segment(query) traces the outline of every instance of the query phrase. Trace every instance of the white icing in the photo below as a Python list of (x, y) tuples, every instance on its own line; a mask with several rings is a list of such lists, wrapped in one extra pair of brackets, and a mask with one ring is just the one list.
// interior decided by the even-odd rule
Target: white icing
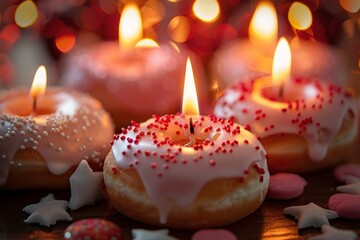
[[(256, 163), (262, 173), (267, 173), (266, 152), (256, 137), (241, 126), (220, 118), (199, 116), (167, 115), (165, 116), (152, 118), (140, 125), (135, 124), (116, 137), (112, 149), (117, 164), (122, 168), (132, 167), (138, 172), (148, 194), (159, 211), (160, 215), (160, 222), (165, 223), (167, 215), (171, 208), (170, 200), (174, 201), (179, 207), (187, 207), (194, 201), (198, 193), (205, 184), (213, 179), (226, 178), (243, 178), (245, 173), (252, 164)], [(189, 121), (191, 116), (194, 124), (194, 138), (205, 140), (202, 144), (189, 147), (178, 145), (180, 141), (190, 139)], [(158, 136), (153, 139), (153, 135)]]
[(167, 235), (169, 234), (169, 230), (167, 229), (152, 230), (138, 229), (133, 229), (132, 232), (133, 238), (134, 236), (133, 240), (177, 240), (177, 238)]
[(348, 175), (346, 177), (346, 185), (342, 185), (337, 187), (336, 190), (343, 193), (347, 193), (356, 195), (360, 195), (360, 178), (354, 177), (356, 176)]
[(285, 208), (283, 212), (290, 215), (294, 216), (298, 221), (298, 228), (301, 229), (309, 227), (320, 227), (324, 225), (329, 225), (329, 219), (334, 219), (340, 216), (334, 211), (333, 211), (320, 207), (312, 202), (308, 203), (310, 204), (299, 206), (293, 206)]
[(340, 240), (338, 239), (345, 240), (354, 240), (358, 239), (358, 236), (356, 232), (350, 230), (338, 229), (333, 227), (329, 225), (323, 225), (321, 228), (322, 234), (313, 236), (308, 239), (311, 240)]
[(226, 118), (234, 117), (236, 122), (241, 124), (250, 126), (252, 132), (261, 137), (284, 133), (296, 134), (302, 136), (307, 140), (309, 156), (315, 161), (321, 161), (326, 155), (328, 147), (341, 127), (343, 119), (349, 110), (356, 116), (357, 112), (355, 103), (346, 91), (331, 83), (324, 81), (312, 81), (304, 79), (293, 81), (285, 86), (284, 90), (286, 90), (282, 101), (277, 100), (279, 91), (279, 87), (272, 86), (269, 82), (270, 78), (256, 79), (254, 84), (250, 81), (237, 84), (226, 90), (224, 94), (218, 101), (214, 110), (215, 115)]
[(71, 190), (71, 195), (69, 203), (69, 209), (75, 210), (85, 205), (93, 205), (97, 201), (104, 198), (102, 190), (103, 172), (93, 172), (86, 160), (82, 160), (77, 168), (73, 174), (69, 178)]
[(39, 115), (31, 115), (32, 104), (32, 100), (29, 96), (29, 91), (24, 89), (17, 89), (4, 94), (0, 98), (0, 151), (1, 155), (0, 164), (0, 186), (6, 182), (11, 162), (15, 153), (22, 150), (29, 149), (35, 150), (42, 156), (46, 163), (50, 172), (57, 175), (64, 174), (70, 167), (75, 166), (83, 159), (89, 160), (102, 166), (102, 162), (110, 148), (109, 142), (113, 134), (113, 126), (109, 116), (102, 108), (100, 103), (94, 99), (84, 94), (79, 93), (61, 88), (48, 88), (44, 96), (38, 97), (37, 104)]
[(23, 222), (30, 223), (38, 223), (41, 225), (49, 227), (50, 225), (54, 225), (58, 220), (64, 220), (71, 221), (72, 217), (66, 212), (68, 202), (64, 200), (56, 200), (52, 194), (48, 194), (47, 196), (42, 198), (39, 203), (31, 204), (27, 206), (22, 210), (31, 215)]

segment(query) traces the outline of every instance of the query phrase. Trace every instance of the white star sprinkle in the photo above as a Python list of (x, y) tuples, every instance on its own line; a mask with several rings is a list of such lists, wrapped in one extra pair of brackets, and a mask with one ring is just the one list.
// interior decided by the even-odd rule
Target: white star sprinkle
[(360, 178), (358, 178), (354, 176), (349, 175), (345, 177), (347, 185), (338, 186), (337, 188), (336, 188), (339, 192), (352, 194), (356, 195), (360, 195)]
[(151, 231), (153, 230), (135, 229), (133, 229), (132, 232), (133, 238), (134, 236), (133, 240), (177, 240), (177, 238), (173, 237), (168, 235), (169, 231), (168, 229), (163, 229), (157, 230)]
[(329, 226), (329, 222), (328, 219), (333, 219), (338, 217), (338, 214), (334, 211), (329, 210), (322, 208), (315, 204), (311, 202), (310, 204), (299, 206), (294, 206), (285, 208), (283, 212), (290, 215), (294, 216), (298, 221), (298, 228), (300, 229), (308, 227), (319, 227), (325, 224)]
[(76, 170), (71, 176), (69, 180), (70, 180), (71, 194), (69, 205), (70, 209), (74, 210), (86, 205), (90, 204), (94, 204), (98, 200), (104, 198), (103, 194), (101, 190), (101, 186), (103, 179), (103, 172), (93, 172), (86, 160), (82, 160)]
[(322, 233), (322, 234), (314, 236), (315, 237), (310, 237), (309, 240), (339, 240), (337, 239), (346, 240), (356, 240), (358, 236), (357, 235), (355, 232), (348, 230), (343, 230), (337, 229), (328, 225), (324, 225), (321, 227)]
[(53, 194), (48, 194), (47, 196), (41, 199), (39, 203), (33, 204), (28, 205), (22, 210), (31, 215), (23, 222), (30, 223), (38, 223), (41, 225), (49, 227), (50, 225), (54, 225), (58, 220), (64, 220), (71, 221), (72, 217), (66, 212), (68, 202), (64, 200), (55, 200)]

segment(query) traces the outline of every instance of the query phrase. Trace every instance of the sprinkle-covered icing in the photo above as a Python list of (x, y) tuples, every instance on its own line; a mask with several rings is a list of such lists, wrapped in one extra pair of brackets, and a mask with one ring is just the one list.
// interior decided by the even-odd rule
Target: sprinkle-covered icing
[[(253, 164), (255, 168), (260, 174), (259, 181), (264, 181), (264, 172), (267, 172), (266, 153), (261, 144), (253, 134), (231, 120), (226, 120), (212, 116), (186, 116), (179, 114), (175, 115), (155, 116), (142, 124), (134, 123), (126, 129), (122, 129), (122, 133), (114, 136), (112, 151), (115, 157), (116, 163), (121, 168), (133, 168), (138, 172), (148, 194), (159, 211), (161, 223), (165, 223), (170, 208), (169, 199), (173, 200), (179, 207), (187, 207), (194, 201), (198, 193), (205, 184), (213, 179), (224, 178), (238, 178), (241, 183), (248, 172), (248, 168)], [(189, 122), (191, 117), (194, 128), (194, 133), (191, 137)], [(190, 138), (195, 139), (193, 146), (185, 146), (187, 141), (191, 142)]]
[(100, 103), (87, 95), (60, 88), (48, 88), (44, 96), (39, 96), (37, 102), (37, 111), (32, 114), (32, 100), (29, 96), (29, 91), (24, 89), (19, 89), (11, 91), (0, 96), (0, 186), (6, 182), (12, 160), (15, 153), (26, 149), (36, 150), (42, 156), (46, 163), (50, 172), (57, 175), (65, 173), (70, 167), (75, 166), (83, 159), (97, 163), (102, 166), (104, 157), (105, 157), (110, 147), (108, 143), (112, 136), (114, 128), (109, 116), (102, 108)]
[(332, 83), (325, 81), (318, 81), (306, 79), (295, 79), (285, 86), (286, 91), (280, 101), (279, 96), (281, 91), (278, 86), (274, 87), (269, 82), (270, 78), (263, 78), (255, 81), (250, 81), (239, 83), (226, 90), (224, 94), (217, 103), (214, 110), (215, 115), (226, 118), (234, 118), (236, 122), (246, 125), (256, 134), (261, 137), (265, 137), (270, 135), (287, 133), (300, 135), (306, 139), (308, 143), (308, 151), (311, 158), (315, 161), (321, 161), (326, 155), (328, 147), (332, 141), (342, 124), (343, 119), (349, 111), (353, 114), (357, 114), (356, 107), (351, 94), (347, 91)]

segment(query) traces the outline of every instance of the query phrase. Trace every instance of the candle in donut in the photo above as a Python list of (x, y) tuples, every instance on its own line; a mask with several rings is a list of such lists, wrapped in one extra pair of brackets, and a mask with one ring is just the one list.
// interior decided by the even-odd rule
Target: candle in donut
[(195, 86), (191, 72), (191, 63), (187, 61), (182, 113), (156, 116), (140, 124), (134, 122), (120, 133), (114, 136), (112, 148), (106, 158), (104, 166), (104, 180), (108, 197), (111, 205), (124, 214), (136, 220), (150, 224), (180, 228), (196, 228), (220, 226), (234, 222), (246, 216), (254, 211), (260, 206), (266, 195), (269, 181), (265, 150), (255, 136), (244, 128), (231, 120), (227, 120), (212, 116), (199, 116)]
[(158, 44), (154, 41), (149, 39), (142, 39), (142, 22), (138, 7), (134, 4), (126, 4), (122, 12), (119, 25), (119, 42), (103, 42), (87, 47), (80, 47), (66, 59), (65, 63), (63, 81), (65, 85), (81, 91), (87, 92), (102, 102), (113, 118), (118, 129), (129, 124), (131, 120), (144, 121), (154, 114), (161, 114), (176, 111), (180, 103), (182, 90), (181, 90), (186, 58), (182, 51), (178, 52), (174, 47), (168, 44)]
[[(237, 81), (245, 81), (267, 76), (271, 75), (272, 65), (272, 59), (278, 39), (278, 20), (276, 10), (273, 4), (269, 1), (260, 1), (257, 6), (249, 26), (248, 34), (250, 39), (236, 40), (226, 44), (215, 53), (212, 62), (211, 74), (213, 81), (217, 83), (218, 87), (223, 90)], [(301, 40), (296, 36), (291, 43), (291, 47), (293, 54), (293, 63), (292, 70), (296, 76), (311, 77), (331, 77), (333, 81), (339, 84), (344, 84), (344, 78), (346, 75), (344, 63), (345, 61), (340, 52), (324, 44), (314, 41), (305, 41)], [(304, 4), (297, 4), (295, 7), (299, 5), (304, 7)], [(309, 15), (311, 18), (311, 13), (309, 9)], [(299, 19), (304, 21), (307, 19)]]
[(357, 111), (351, 93), (328, 81), (312, 78), (296, 78), (290, 76), (291, 56), (290, 49), (286, 40), (282, 37), (275, 52), (272, 77), (259, 78), (254, 81), (248, 81), (237, 83), (225, 90), (224, 94), (217, 102), (214, 111), (215, 116), (234, 119), (235, 122), (246, 125), (249, 130), (259, 136), (268, 154), (268, 163), (270, 172), (306, 172), (318, 170), (335, 164), (346, 159), (346, 155), (356, 136), (357, 123), (356, 118)]
[(113, 135), (114, 127), (109, 115), (102, 107), (98, 101), (85, 94), (79, 93), (68, 89), (52, 87), (45, 90), (46, 80), (46, 70), (44, 66), (40, 66), (35, 75), (31, 90), (25, 89), (14, 89), (0, 94), (0, 188), (12, 189), (67, 188), (69, 184), (69, 177), (82, 159), (86, 159), (94, 170), (101, 171), (105, 155), (110, 147), (109, 142)]

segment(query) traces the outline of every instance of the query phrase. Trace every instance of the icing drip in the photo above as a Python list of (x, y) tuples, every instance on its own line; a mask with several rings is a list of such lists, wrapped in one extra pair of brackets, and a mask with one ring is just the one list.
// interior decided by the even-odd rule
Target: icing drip
[[(263, 174), (267, 172), (266, 153), (263, 147), (254, 135), (239, 125), (230, 120), (226, 120), (212, 116), (207, 117), (201, 116), (186, 116), (178, 115), (155, 116), (142, 124), (135, 123), (126, 129), (122, 129), (122, 133), (114, 136), (112, 151), (115, 157), (116, 164), (122, 168), (128, 168), (132, 167), (138, 172), (148, 194), (159, 211), (161, 223), (165, 223), (171, 207), (171, 200), (181, 207), (187, 207), (194, 201), (198, 193), (205, 184), (213, 179), (237, 177), (242, 182), (250, 167), (253, 163), (255, 168), (261, 175), (259, 181), (263, 181)], [(189, 122), (191, 117), (194, 125), (194, 133), (195, 143), (188, 147), (176, 144), (190, 139), (190, 131)]]
[[(287, 133), (300, 135), (306, 139), (308, 143), (308, 152), (310, 157), (315, 161), (321, 161), (326, 156), (327, 150), (329, 145), (340, 128), (342, 124), (342, 120), (349, 111), (353, 114), (357, 115), (356, 106), (350, 93), (344, 90), (332, 83), (324, 81), (313, 81), (306, 79), (297, 79), (287, 85), (287, 92), (282, 101), (278, 100), (276, 95), (279, 91), (279, 87), (273, 87), (266, 81), (271, 78), (263, 78), (253, 82), (250, 81), (237, 84), (226, 90), (224, 94), (217, 103), (214, 110), (215, 115), (226, 118), (234, 118), (236, 122), (249, 126), (252, 132), (261, 137), (265, 137), (270, 135)], [(256, 84), (264, 86), (259, 88)]]
[(38, 99), (38, 108), (50, 113), (43, 115), (30, 116), (32, 103), (28, 95), (28, 90), (17, 90), (8, 92), (0, 97), (0, 151), (1, 155), (0, 164), (0, 186), (6, 182), (11, 162), (16, 152), (27, 149), (31, 149), (37, 151), (43, 158), (47, 165), (50, 172), (57, 175), (65, 173), (70, 167), (75, 166), (83, 159), (97, 163), (102, 166), (104, 157), (105, 157), (110, 147), (106, 143), (111, 139), (113, 132), (113, 126), (109, 116), (102, 108), (100, 103), (86, 95), (59, 88), (49, 88), (44, 96)]

